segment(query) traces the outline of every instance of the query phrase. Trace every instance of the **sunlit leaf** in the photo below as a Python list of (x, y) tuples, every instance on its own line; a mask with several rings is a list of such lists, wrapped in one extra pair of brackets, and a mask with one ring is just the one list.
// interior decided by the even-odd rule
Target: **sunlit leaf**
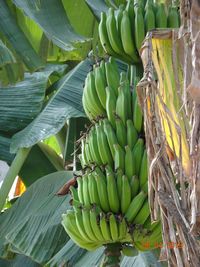
[(63, 6), (61, 0), (39, 0), (41, 1), (34, 0), (30, 1), (26, 0), (13, 0), (14, 3), (25, 12), (25, 14), (38, 23), (49, 39), (51, 40), (58, 46), (65, 50), (74, 50), (74, 43), (81, 42), (85, 42), (85, 38), (75, 33), (71, 26), (67, 17)]
[(44, 65), (24, 34), (21, 30), (17, 25), (15, 18), (10, 11), (6, 3), (6, 1), (1, 1), (0, 16), (0, 30), (7, 38), (17, 53), (23, 61), (28, 68), (32, 71), (39, 69), (44, 66)]

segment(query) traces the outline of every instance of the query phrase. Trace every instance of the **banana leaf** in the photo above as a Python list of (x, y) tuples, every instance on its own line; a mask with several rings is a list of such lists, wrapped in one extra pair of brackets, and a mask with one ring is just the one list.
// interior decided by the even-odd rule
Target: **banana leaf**
[(31, 1), (25, 0), (13, 0), (13, 3), (19, 8), (23, 10), (25, 14), (37, 23), (42, 29), (45, 33), (48, 38), (55, 44), (64, 50), (69, 51), (74, 49), (74, 44), (83, 42), (87, 41), (87, 39), (74, 32), (67, 17), (61, 0), (48, 0), (50, 1), (42, 0), (39, 1), (35, 0)]
[(44, 66), (44, 64), (39, 57), (33, 48), (24, 34), (18, 26), (15, 18), (9, 9), (7, 4), (5, 0), (1, 0), (0, 17), (0, 30), (4, 35), (10, 43), (22, 60), (31, 72), (32, 71), (38, 70)]
[(82, 105), (82, 94), (85, 78), (91, 67), (91, 62), (88, 58), (86, 60), (77, 65), (69, 74), (67, 74), (61, 79), (53, 85), (54, 90), (58, 90), (57, 91), (43, 110), (32, 123), (31, 123), (24, 129), (20, 132), (15, 135), (12, 140), (11, 149), (14, 153), (19, 147), (29, 147), (41, 140), (45, 139), (52, 135), (56, 134), (62, 128), (65, 123), (67, 119), (75, 117), (83, 117), (85, 116)]
[(22, 129), (26, 126), (35, 118), (37, 114), (41, 111), (45, 95), (45, 92), (49, 76), (55, 72), (62, 73), (65, 66), (67, 65), (61, 66), (63, 65), (49, 64), (44, 70), (40, 72), (36, 72), (32, 74), (28, 73), (25, 73), (25, 77), (23, 81), (17, 83), (17, 84), (7, 87), (0, 87), (0, 118), (1, 116), (0, 125), (0, 131), (5, 132), (13, 133)]
[(0, 266), (5, 267), (41, 267), (41, 265), (33, 261), (29, 258), (23, 255), (17, 254), (19, 255), (15, 255), (17, 256), (13, 258), (15, 259), (7, 260), (0, 259)]
[(34, 262), (43, 263), (48, 261), (65, 245), (69, 238), (61, 225), (61, 215), (67, 211), (65, 210), (70, 209), (69, 201), (70, 196), (59, 197), (55, 195), (62, 185), (73, 176), (71, 172), (61, 171), (46, 176), (40, 179), (27, 189), (27, 191), (14, 203), (12, 207), (0, 215), (0, 258), (6, 258), (11, 254), (13, 245), (18, 252), (32, 258)]
[(11, 139), (8, 137), (4, 136), (0, 134), (0, 160), (5, 161), (10, 165), (13, 160), (15, 156), (15, 154), (12, 154), (9, 152), (10, 150)]
[(86, 0), (86, 2), (94, 15), (97, 19), (98, 21), (100, 20), (101, 12), (107, 12), (108, 8), (108, 7), (105, 2), (106, 1), (100, 0)]

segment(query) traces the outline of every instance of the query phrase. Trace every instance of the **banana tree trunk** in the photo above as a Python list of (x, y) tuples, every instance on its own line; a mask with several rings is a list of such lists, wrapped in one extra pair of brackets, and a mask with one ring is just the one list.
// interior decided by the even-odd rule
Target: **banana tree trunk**
[(174, 30), (158, 31), (151, 32), (147, 37), (141, 50), (141, 55), (144, 68), (144, 75), (137, 87), (137, 91), (144, 114), (145, 132), (147, 148), (150, 166), (149, 173), (149, 194), (152, 220), (156, 220), (160, 215), (162, 222), (163, 243), (161, 249), (160, 260), (167, 260), (169, 266), (187, 267), (192, 266), (196, 267), (200, 265), (200, 169), (200, 98), (200, 23), (198, 19), (200, 16), (200, 5), (197, 0), (189, 2), (185, 0), (181, 2), (181, 10), (182, 26), (179, 31)]

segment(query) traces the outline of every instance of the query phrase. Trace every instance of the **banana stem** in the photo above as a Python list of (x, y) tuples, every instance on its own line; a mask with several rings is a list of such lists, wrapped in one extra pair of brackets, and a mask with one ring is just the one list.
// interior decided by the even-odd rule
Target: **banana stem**
[(2, 210), (6, 201), (6, 199), (9, 193), (13, 183), (21, 168), (29, 153), (31, 149), (31, 147), (29, 148), (21, 148), (17, 153), (5, 177), (2, 185), (0, 189), (0, 211)]
[(122, 248), (120, 243), (115, 243), (111, 244), (107, 244), (104, 253), (105, 255), (103, 261), (101, 265), (101, 267), (120, 267), (121, 254), (121, 250)]

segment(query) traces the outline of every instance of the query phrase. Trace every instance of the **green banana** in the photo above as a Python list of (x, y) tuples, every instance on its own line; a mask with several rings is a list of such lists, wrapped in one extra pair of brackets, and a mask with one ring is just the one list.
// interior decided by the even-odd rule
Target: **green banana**
[(146, 6), (145, 11), (145, 15), (144, 19), (145, 25), (145, 29), (146, 33), (150, 31), (151, 30), (155, 29), (156, 25), (155, 16), (153, 8), (151, 4), (150, 4)]
[(84, 229), (90, 239), (91, 240), (98, 243), (99, 241), (94, 234), (94, 233), (91, 226), (90, 217), (90, 212), (89, 210), (84, 208), (83, 210), (82, 208), (82, 217)]
[(110, 87), (106, 87), (106, 109), (108, 120), (109, 120), (111, 124), (114, 129), (116, 128), (115, 117), (116, 103), (117, 99), (113, 89)]
[(83, 191), (83, 181), (81, 177), (78, 177), (77, 180), (78, 187), (77, 188), (78, 196), (81, 203), (84, 204)]
[(96, 212), (96, 208), (92, 208), (94, 209), (90, 210), (90, 221), (91, 227), (93, 231), (94, 234), (99, 241), (104, 242), (105, 240), (102, 234), (99, 226), (97, 222), (97, 218), (98, 216)]
[(94, 241), (90, 239), (88, 235), (88, 232), (87, 234), (84, 227), (83, 220), (82, 212), (80, 209), (76, 211), (75, 214), (75, 219), (77, 227), (80, 233), (84, 240), (85, 238), (86, 242), (90, 242)]
[(136, 173), (135, 166), (133, 158), (133, 155), (131, 150), (129, 146), (125, 146), (125, 174), (128, 178), (130, 180), (132, 176)]
[(112, 48), (116, 53), (123, 56), (124, 55), (123, 50), (122, 44), (118, 34), (117, 29), (116, 22), (114, 14), (114, 10), (113, 8), (109, 8), (108, 15), (107, 14), (106, 24), (108, 35), (109, 40)]
[(135, 145), (133, 149), (133, 159), (135, 163), (136, 171), (136, 175), (139, 176), (141, 166), (142, 158), (144, 151), (144, 140), (141, 138), (139, 138)]
[(107, 85), (113, 90), (116, 96), (118, 95), (118, 91), (119, 83), (120, 78), (117, 66), (114, 60), (112, 58), (112, 60), (105, 63), (105, 69)]
[(140, 184), (140, 188), (144, 187), (142, 186), (145, 185), (148, 180), (148, 164), (147, 151), (145, 148), (142, 158), (140, 171), (139, 178)]
[(105, 111), (100, 102), (97, 94), (95, 84), (95, 79), (93, 71), (88, 74), (88, 88), (87, 86), (88, 95), (87, 93), (88, 99), (88, 103), (91, 103), (96, 112), (94, 113), (97, 114), (99, 115), (97, 116), (104, 116), (106, 114)]
[(148, 193), (148, 181), (141, 187), (141, 191), (142, 190), (146, 193)]
[(76, 223), (74, 211), (67, 211), (67, 214), (63, 214), (62, 217), (62, 222), (61, 222), (65, 230), (72, 240), (79, 246), (90, 251), (96, 250), (97, 248), (101, 246), (101, 245), (93, 242), (89, 242), (85, 240), (84, 239), (79, 231), (77, 226)]
[(103, 211), (107, 212), (110, 211), (109, 203), (108, 200), (107, 187), (106, 183), (103, 178), (99, 176), (94, 172), (96, 181), (98, 194), (100, 202), (100, 205)]
[(95, 128), (91, 128), (90, 132), (89, 136), (90, 134), (89, 141), (89, 146), (91, 154), (91, 156), (95, 162), (99, 165), (103, 164), (102, 163), (102, 162), (99, 152), (98, 147), (97, 136)]
[(131, 193), (131, 197), (133, 198), (138, 194), (139, 186), (139, 181), (138, 177), (134, 175), (135, 176), (132, 176), (130, 181)]
[(106, 177), (101, 169), (97, 166), (96, 166), (93, 173), (94, 173), (95, 177), (98, 177), (104, 180), (105, 184), (106, 182)]
[(92, 119), (98, 116), (99, 114), (99, 107), (97, 110), (93, 105), (91, 101), (91, 95), (90, 91), (91, 91), (90, 85), (90, 81), (89, 74), (88, 74), (85, 80), (85, 83), (83, 93), (82, 101), (85, 112), (89, 115)]
[(123, 147), (126, 146), (127, 142), (127, 138), (126, 129), (125, 125), (124, 125), (122, 120), (120, 118), (116, 118), (116, 134), (119, 145)]
[[(86, 95), (86, 90), (84, 90), (82, 98), (82, 102), (83, 108), (86, 114), (90, 121), (94, 119), (92, 118), (95, 118), (95, 114), (94, 116), (95, 111), (91, 113), (91, 109), (89, 108), (90, 104), (89, 106), (88, 101)], [(98, 115), (97, 113), (96, 115)]]
[(104, 119), (104, 131), (106, 135), (109, 146), (113, 159), (114, 161), (115, 153), (114, 147), (113, 145), (117, 143), (118, 143), (117, 138), (115, 134), (115, 132), (110, 123), (108, 120), (109, 119)]
[(123, 121), (124, 125), (126, 125), (126, 122), (128, 118), (128, 110), (127, 108), (128, 104), (128, 100), (126, 96), (126, 94), (123, 87), (120, 86), (118, 89), (118, 95), (116, 103), (116, 113), (119, 118)]
[(95, 81), (95, 85), (97, 94), (100, 102), (103, 108), (106, 109), (106, 93), (105, 89), (107, 85), (106, 80), (105, 73), (104, 73), (102, 68), (100, 67), (98, 67), (94, 69)]
[(111, 241), (112, 241), (110, 230), (110, 229), (107, 223), (106, 217), (104, 213), (100, 213), (100, 226), (101, 232), (105, 240), (105, 243), (107, 243)]
[(144, 228), (150, 231), (152, 231), (159, 223), (160, 225), (160, 221), (158, 221), (151, 223), (151, 217), (149, 216), (147, 220), (145, 222), (143, 226)]
[(114, 146), (115, 152), (115, 158), (114, 162), (115, 166), (115, 170), (120, 169), (124, 172), (125, 170), (125, 153), (123, 149), (119, 144), (115, 144)]
[(120, 36), (121, 27), (121, 23), (123, 15), (123, 12), (124, 8), (120, 8), (119, 6), (119, 8), (116, 12), (115, 18), (116, 18), (117, 31), (119, 36)]
[(96, 125), (97, 140), (99, 153), (103, 164), (109, 164), (111, 166), (113, 165), (113, 161), (110, 149), (109, 148), (109, 147), (106, 135), (103, 130), (102, 126), (101, 126), (97, 124)]
[(131, 223), (134, 219), (137, 214), (141, 208), (146, 198), (146, 193), (145, 193), (142, 191), (140, 191), (140, 193), (132, 199), (132, 200), (125, 214), (125, 219), (126, 217), (127, 221)]
[(109, 204), (111, 211), (115, 213), (118, 213), (120, 208), (119, 197), (118, 198), (117, 186), (114, 174), (111, 167), (110, 166), (106, 166), (105, 168), (106, 170), (107, 188), (107, 192)]
[(82, 188), (83, 196), (83, 202), (85, 207), (90, 207), (91, 202), (89, 196), (88, 180), (88, 174), (85, 174), (82, 178), (83, 183), (82, 184), (83, 190)]
[(135, 7), (135, 38), (136, 46), (138, 51), (138, 53), (142, 45), (142, 43), (145, 37), (145, 28), (143, 15), (141, 7), (137, 7), (136, 9)]
[(134, 36), (134, 32), (135, 28), (134, 29), (135, 17), (134, 6), (132, 1), (130, 0), (128, 0), (126, 7), (126, 11), (127, 10), (130, 21), (131, 27), (131, 32), (132, 36)]
[(100, 201), (99, 197), (98, 192), (96, 181), (96, 180), (93, 173), (91, 172), (88, 176), (88, 186), (89, 196), (91, 203), (91, 204), (95, 204), (99, 206), (100, 206)]
[(117, 190), (119, 199), (121, 202), (122, 190), (122, 181), (123, 171), (121, 169), (117, 169), (116, 177), (117, 181)]
[(115, 217), (113, 213), (110, 213), (109, 216), (109, 222), (110, 232), (112, 240), (116, 242), (118, 239), (119, 234), (118, 233), (118, 225)]
[(130, 149), (134, 149), (133, 148), (136, 143), (138, 139), (138, 135), (137, 130), (136, 130), (132, 121), (133, 120), (127, 120), (126, 124), (127, 128), (127, 143), (130, 148)]
[(133, 34), (132, 36), (131, 22), (129, 18), (128, 12), (126, 11), (127, 10), (123, 11), (123, 14), (121, 22), (121, 37), (123, 48), (126, 54), (130, 56), (134, 63), (138, 63), (139, 61), (139, 57), (134, 43)]
[[(126, 105), (127, 103), (127, 119), (132, 119), (132, 101), (130, 82), (126, 73), (122, 72), (120, 74), (120, 85), (123, 89), (126, 96), (127, 101)], [(126, 124), (126, 120), (124, 123)]]
[(156, 18), (156, 27), (159, 28), (167, 28), (167, 15), (165, 11), (165, 7), (164, 3), (160, 3), (157, 7)]
[(129, 182), (127, 176), (123, 175), (122, 178), (122, 187), (121, 204), (121, 210), (122, 214), (125, 214), (127, 211), (131, 202), (131, 190)]
[(110, 55), (117, 56), (117, 55), (114, 51), (111, 45), (109, 40), (108, 35), (106, 24), (106, 14), (103, 12), (101, 12), (101, 18), (98, 29), (100, 39), (101, 45), (102, 43), (102, 46), (109, 56)]
[(147, 198), (140, 210), (136, 216), (133, 221), (134, 224), (139, 224), (143, 225), (149, 216), (150, 214), (150, 212), (148, 200)]
[[(138, 132), (138, 133), (142, 131), (143, 123), (143, 116), (141, 108), (138, 102), (137, 96), (136, 95), (134, 104), (133, 117), (133, 122), (135, 127)], [(136, 91), (135, 92), (136, 94)], [(134, 92), (133, 93), (134, 95)]]
[(126, 236), (128, 231), (126, 222), (124, 218), (125, 217), (121, 217), (119, 220), (118, 226), (119, 240), (121, 240), (125, 239)]
[(179, 28), (180, 24), (179, 26), (179, 16), (177, 8), (174, 6), (172, 6), (169, 10), (167, 21), (167, 24), (168, 28)]

